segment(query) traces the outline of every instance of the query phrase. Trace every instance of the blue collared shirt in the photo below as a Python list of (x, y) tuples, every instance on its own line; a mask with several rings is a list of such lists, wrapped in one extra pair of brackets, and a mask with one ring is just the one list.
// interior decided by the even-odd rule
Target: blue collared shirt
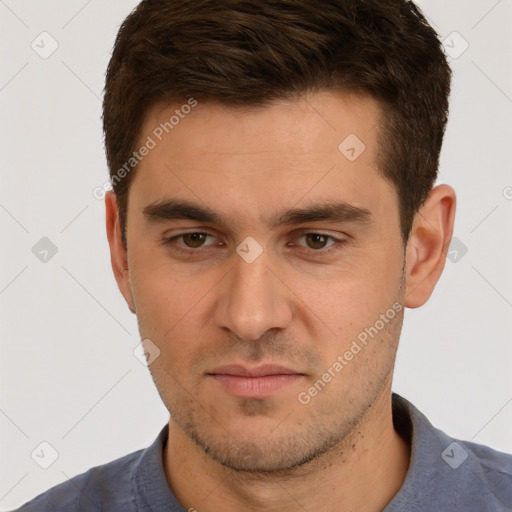
[[(400, 490), (382, 512), (512, 512), (512, 456), (475, 443), (453, 439), (443, 432), (433, 427), (426, 417), (409, 402), (394, 392), (392, 398), (394, 428), (411, 445), (411, 458), (406, 478)], [(124, 512), (187, 512), (173, 494), (167, 482), (163, 467), (163, 450), (168, 434), (167, 425), (151, 446), (101, 466), (96, 467), (57, 486), (42, 494), (20, 508), (19, 512), (83, 512), (87, 511)]]

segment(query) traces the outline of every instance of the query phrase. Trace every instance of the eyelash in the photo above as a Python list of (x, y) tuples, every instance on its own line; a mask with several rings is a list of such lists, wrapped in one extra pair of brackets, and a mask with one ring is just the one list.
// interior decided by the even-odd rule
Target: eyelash
[[(332, 244), (325, 248), (316, 250), (302, 246), (300, 247), (314, 257), (322, 256), (337, 250), (341, 249), (341, 247), (347, 243), (347, 239), (339, 239), (325, 233), (313, 231), (301, 232), (297, 237), (298, 238), (304, 237), (308, 235), (318, 235), (324, 237), (333, 242)], [(201, 246), (197, 248), (186, 248), (186, 246), (178, 245), (177, 241), (187, 235), (197, 234), (204, 235), (215, 238), (213, 234), (203, 231), (191, 231), (189, 232), (181, 233), (171, 237), (163, 239), (163, 244), (172, 248), (172, 249), (185, 254), (191, 254), (196, 253), (209, 247), (214, 247), (219, 245), (214, 244), (205, 247)]]

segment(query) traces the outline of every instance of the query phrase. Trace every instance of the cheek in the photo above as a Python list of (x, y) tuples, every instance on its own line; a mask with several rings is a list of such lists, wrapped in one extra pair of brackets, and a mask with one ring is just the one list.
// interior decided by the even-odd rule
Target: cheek
[(162, 276), (158, 277), (150, 273), (137, 272), (136, 276), (132, 279), (132, 287), (136, 309), (137, 317), (140, 325), (150, 331), (146, 333), (140, 333), (147, 336), (154, 335), (160, 336), (172, 327), (185, 312), (181, 309), (185, 306), (184, 301), (178, 300), (178, 296), (172, 291), (177, 289), (172, 279)]
[(397, 299), (400, 286), (401, 270), (401, 261), (395, 256), (382, 257), (366, 256), (358, 257), (358, 262), (349, 268), (343, 268), (328, 271), (327, 278), (316, 279), (304, 274), (294, 274), (292, 282), (293, 290), (304, 313), (316, 319), (317, 323), (323, 324), (325, 329), (333, 335), (346, 337), (352, 330), (365, 326), (369, 323), (373, 324), (380, 314), (385, 312), (393, 303)]
[[(132, 255), (130, 279), (141, 337), (151, 339), (160, 346), (163, 352), (179, 352), (176, 356), (183, 357), (194, 348), (194, 340), (205, 338), (199, 332), (212, 324), (209, 314), (216, 287), (220, 280), (221, 272), (203, 271), (196, 269), (192, 271), (187, 265), (171, 264), (163, 258), (141, 253)], [(179, 351), (174, 350), (176, 343), (180, 344)]]
[(313, 288), (304, 286), (301, 295), (308, 298), (304, 302), (310, 310), (309, 316), (318, 324), (322, 324), (325, 337), (323, 343), (320, 337), (317, 341), (317, 346), (322, 353), (323, 362), (328, 366), (334, 363), (339, 355), (347, 354), (347, 361), (353, 361), (343, 373), (347, 377), (360, 369), (372, 366), (380, 359), (386, 359), (393, 350), (398, 339), (400, 329), (398, 319), (403, 299), (400, 288), (401, 280), (401, 260), (396, 255), (384, 255), (379, 258), (369, 258), (356, 271), (333, 280), (325, 286)]
[(140, 254), (134, 253), (130, 262), (130, 281), (135, 304), (137, 317), (142, 337), (161, 339), (175, 327), (191, 308), (194, 299), (193, 286), (193, 281), (186, 281), (180, 278), (180, 274), (170, 264), (164, 264), (150, 254)]
[(173, 278), (171, 273), (153, 270), (144, 272), (139, 268), (133, 279), (133, 286), (138, 326), (141, 339), (148, 339), (158, 347), (160, 356), (151, 364), (151, 372), (158, 388), (165, 394), (165, 400), (169, 400), (170, 396), (167, 390), (176, 388), (176, 382), (185, 383), (185, 370), (189, 367), (195, 346), (190, 342), (198, 337), (195, 328), (194, 316), (199, 308), (195, 295), (183, 289), (183, 284)]

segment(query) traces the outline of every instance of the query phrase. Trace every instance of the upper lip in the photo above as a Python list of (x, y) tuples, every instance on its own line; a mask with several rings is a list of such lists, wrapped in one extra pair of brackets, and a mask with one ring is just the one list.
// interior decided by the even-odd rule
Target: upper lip
[(298, 374), (302, 375), (302, 373), (282, 366), (270, 364), (267, 364), (252, 368), (245, 367), (242, 365), (229, 365), (220, 367), (208, 373), (211, 375), (228, 375), (246, 377), (260, 377), (272, 375), (289, 375)]

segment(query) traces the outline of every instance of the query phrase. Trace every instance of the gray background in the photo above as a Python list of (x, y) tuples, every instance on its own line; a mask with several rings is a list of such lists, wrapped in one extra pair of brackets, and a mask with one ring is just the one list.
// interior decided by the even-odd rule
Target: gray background
[[(106, 181), (108, 175), (103, 149), (100, 117), (104, 74), (117, 28), (137, 1), (46, 1), (0, 0), (0, 48), (2, 63), (0, 78), (0, 142), (1, 154), (0, 223), (3, 242), (0, 259), (1, 354), (0, 393), (0, 510), (12, 509), (45, 489), (89, 468), (148, 445), (169, 417), (155, 390), (146, 367), (132, 354), (139, 341), (136, 319), (127, 308), (112, 277), (104, 225), (104, 204), (93, 196), (93, 189)], [(455, 237), (443, 277), (426, 307), (406, 312), (393, 389), (409, 399), (437, 426), (451, 435), (512, 452), (512, 346), (510, 339), (512, 304), (512, 178), (510, 156), (512, 128), (512, 4), (510, 0), (425, 0), (419, 3), (446, 44), (454, 72), (451, 114), (443, 151), (439, 183), (450, 183), (459, 193)], [(54, 254), (43, 237), (47, 237), (58, 251)]]

